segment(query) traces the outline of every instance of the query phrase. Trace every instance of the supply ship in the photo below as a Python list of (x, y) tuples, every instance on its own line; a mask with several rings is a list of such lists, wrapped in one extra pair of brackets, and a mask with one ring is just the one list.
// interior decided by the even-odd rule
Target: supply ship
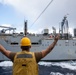
[[(26, 36), (30, 38), (31, 40), (32, 46), (30, 51), (35, 52), (41, 51), (46, 49), (54, 40), (54, 37), (59, 33), (56, 33), (56, 28), (54, 27), (52, 27), (53, 31), (53, 33), (49, 33), (49, 30), (48, 29), (44, 29), (42, 34), (32, 34), (27, 32), (27, 22), (25, 22), (24, 25), (24, 32), (17, 33), (13, 32), (17, 29), (16, 28), (1, 26), (0, 27), (1, 28), (0, 33), (0, 44), (1, 44), (8, 50), (13, 51), (11, 52), (16, 52), (21, 51), (20, 45), (20, 41), (22, 37)], [(53, 50), (45, 57), (41, 60), (50, 61), (57, 61), (72, 60), (76, 60), (76, 41), (75, 37), (74, 37), (70, 34), (68, 30), (69, 30), (69, 27), (67, 17), (65, 16), (62, 21), (59, 28), (60, 38), (57, 43)], [(0, 61), (4, 61), (9, 60), (9, 59), (0, 52)], [(12, 30), (12, 33), (7, 33), (5, 32), (7, 31), (9, 30), (9, 32)], [(76, 28), (75, 30), (75, 36), (76, 34)]]

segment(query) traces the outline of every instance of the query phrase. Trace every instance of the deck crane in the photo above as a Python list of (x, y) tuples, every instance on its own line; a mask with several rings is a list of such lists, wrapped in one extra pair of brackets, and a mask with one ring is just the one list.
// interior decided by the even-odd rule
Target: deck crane
[(14, 34), (14, 31), (17, 29), (12, 27), (0, 26), (0, 28), (5, 28), (7, 29), (2, 29), (0, 32), (3, 33), (4, 33), (8, 30), (11, 31), (12, 29)]
[(67, 17), (65, 15), (64, 18), (61, 23), (61, 29), (63, 35), (63, 27), (65, 23)]
[[(64, 16), (64, 17), (60, 25), (61, 25), (61, 29), (59, 29), (59, 34), (61, 32), (62, 37), (67, 37), (68, 40), (68, 27), (69, 29), (68, 25), (68, 21), (67, 18), (66, 20), (67, 16)], [(66, 33), (63, 32), (64, 30), (65, 32)]]

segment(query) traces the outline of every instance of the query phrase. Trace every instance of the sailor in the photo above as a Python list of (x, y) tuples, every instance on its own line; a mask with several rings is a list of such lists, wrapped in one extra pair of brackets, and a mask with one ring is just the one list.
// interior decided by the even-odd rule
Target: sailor
[(27, 37), (23, 37), (20, 42), (20, 46), (22, 50), (19, 52), (11, 52), (10, 50), (6, 50), (0, 43), (0, 52), (2, 53), (7, 57), (13, 62), (13, 75), (39, 75), (38, 72), (38, 64), (37, 63), (49, 53), (52, 51), (56, 44), (60, 36), (59, 33), (55, 38), (53, 43), (48, 46), (48, 48), (46, 48), (46, 49), (39, 52), (30, 52), (31, 44), (31, 40)]

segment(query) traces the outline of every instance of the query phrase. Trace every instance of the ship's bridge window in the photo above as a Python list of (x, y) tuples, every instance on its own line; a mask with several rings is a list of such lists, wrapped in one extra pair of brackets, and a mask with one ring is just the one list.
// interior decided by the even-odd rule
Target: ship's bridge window
[(36, 45), (40, 43), (37, 42), (32, 42), (32, 45)]
[(11, 42), (11, 45), (18, 45), (18, 43), (16, 42)]

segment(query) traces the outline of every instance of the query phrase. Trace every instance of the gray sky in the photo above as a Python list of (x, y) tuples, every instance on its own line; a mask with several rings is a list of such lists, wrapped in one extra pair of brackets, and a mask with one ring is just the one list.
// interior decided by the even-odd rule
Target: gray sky
[[(18, 31), (20, 30), (22, 31), (23, 26), (23, 22), (24, 21), (20, 21), (22, 18), (22, 20), (26, 19), (24, 20), (28, 20), (28, 31), (31, 32), (40, 33), (44, 28), (48, 28), (50, 31), (51, 33), (52, 31), (52, 26), (56, 27), (57, 32), (58, 32), (59, 26), (60, 23), (65, 15), (67, 15), (68, 23), (69, 21), (69, 32), (72, 33), (73, 33), (73, 29), (76, 28), (76, 20), (75, 22), (76, 18), (76, 9), (75, 11), (76, 4), (76, 0), (53, 0), (53, 1), (50, 5), (46, 10), (39, 18), (34, 24), (34, 22), (45, 8), (51, 0), (0, 0), (0, 3), (6, 6), (7, 5), (9, 7), (13, 7), (10, 9), (14, 10), (17, 15), (19, 20), (18, 20), (16, 20), (21, 23), (22, 25), (19, 25), (18, 26), (17, 22), (16, 23), (17, 25), (14, 26), (17, 27), (18, 27)], [(12, 25), (12, 21), (11, 24), (9, 23), (11, 25)], [(13, 17), (11, 18), (16, 18), (14, 17)], [(68, 15), (66, 14), (70, 14)], [(21, 19), (19, 18), (21, 17)]]

